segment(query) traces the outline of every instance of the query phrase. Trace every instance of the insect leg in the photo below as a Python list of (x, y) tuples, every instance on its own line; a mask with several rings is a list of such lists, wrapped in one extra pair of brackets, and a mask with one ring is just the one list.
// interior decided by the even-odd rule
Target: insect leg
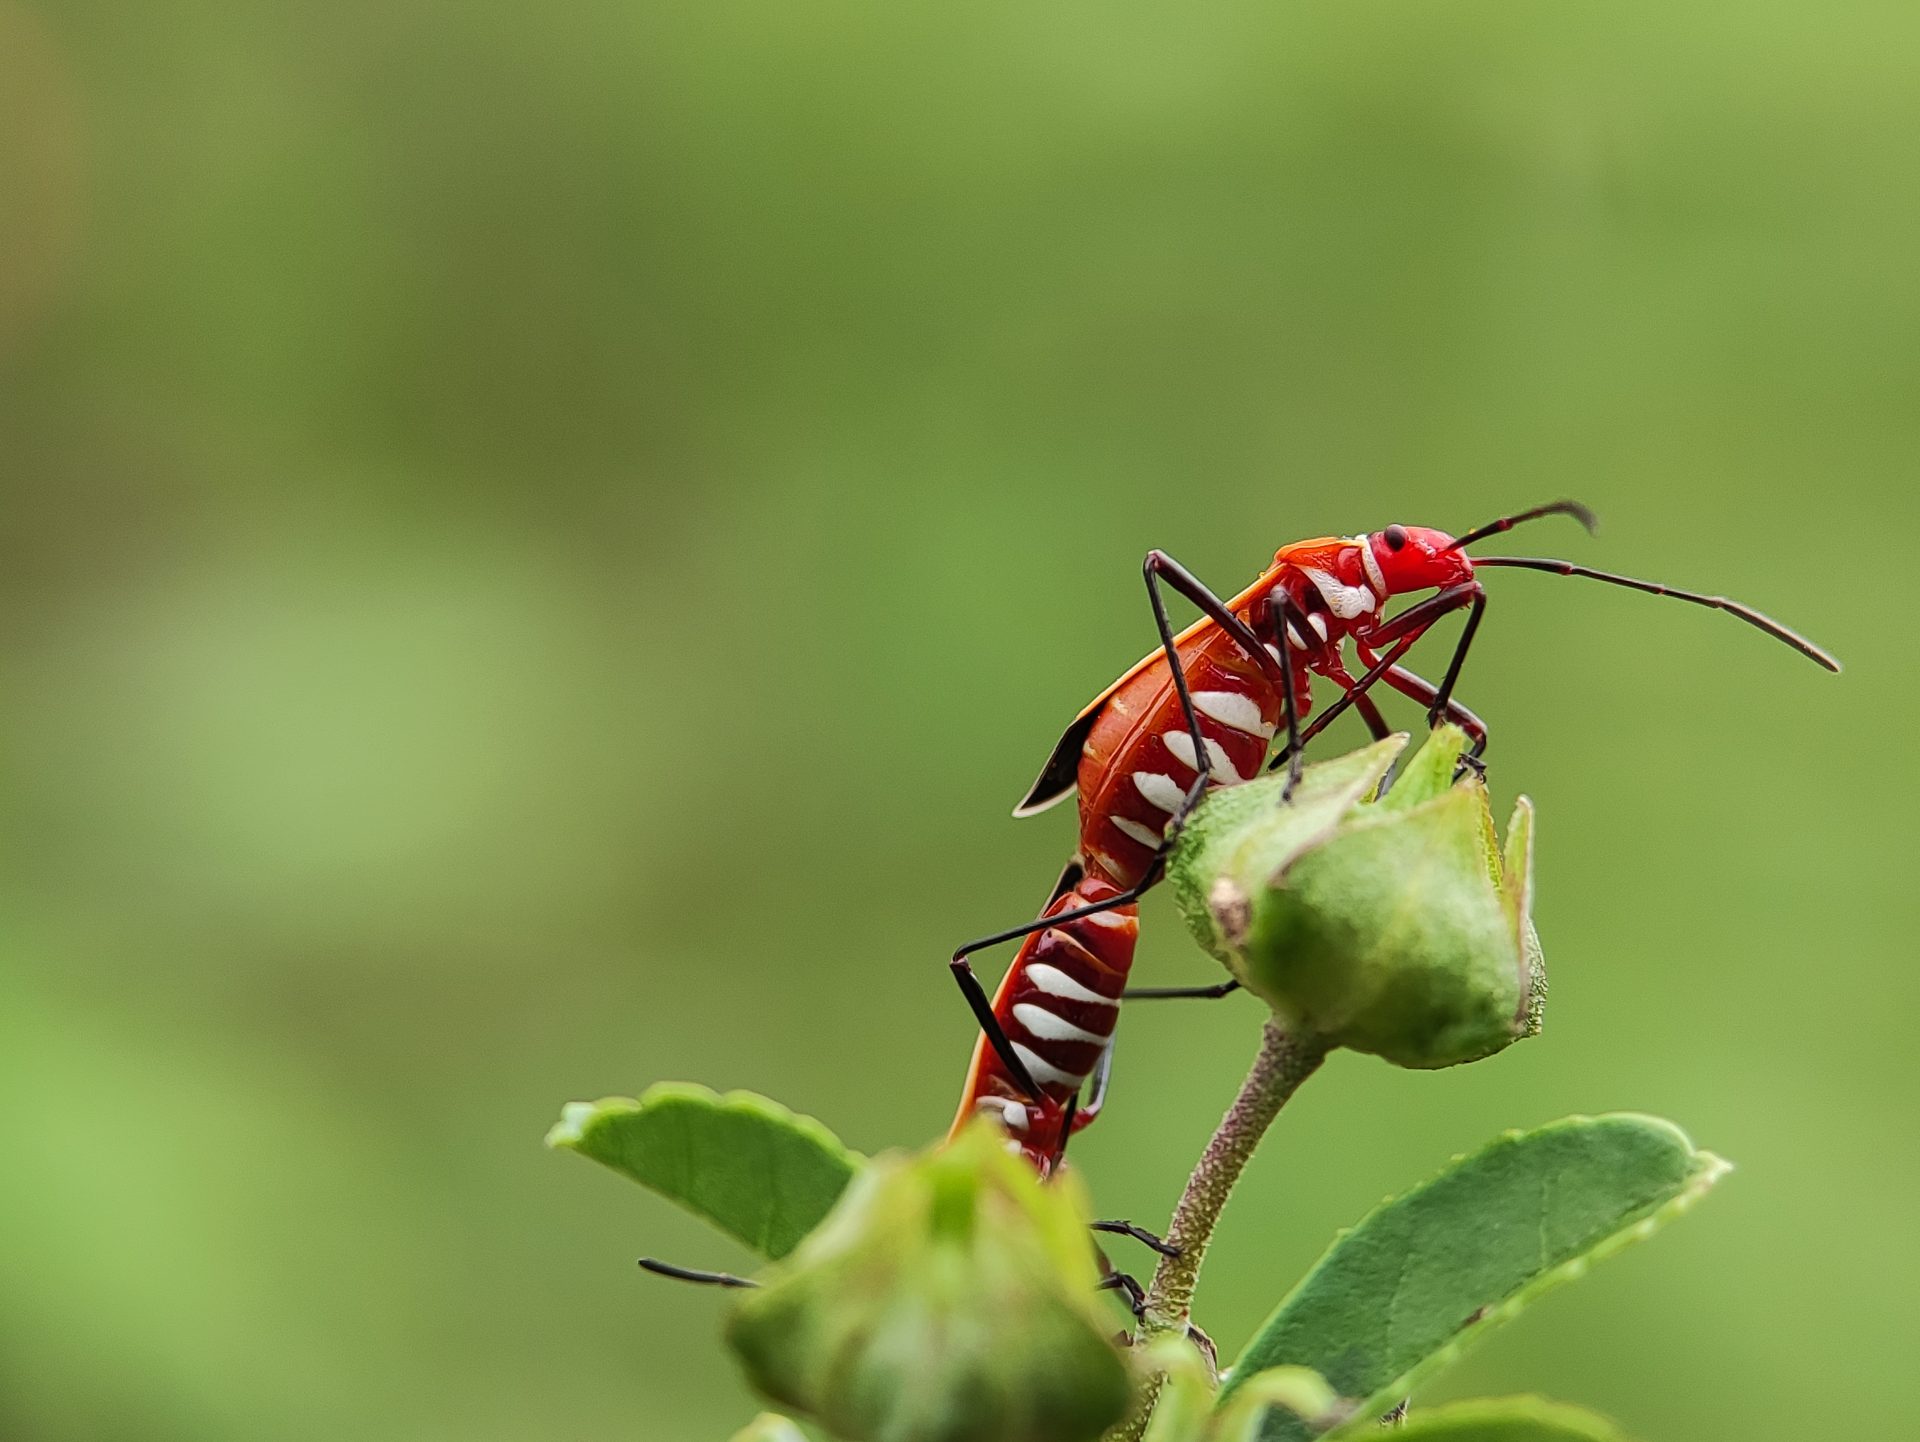
[[(1354, 702), (1354, 708), (1359, 712), (1374, 740), (1383, 740), (1392, 733), (1378, 707), (1364, 691)], [(1345, 692), (1353, 689), (1359, 684), (1347, 670), (1336, 653), (1326, 672)], [(1356, 650), (1364, 664), (1371, 666), (1376, 657), (1370, 656), (1362, 643), (1356, 641)], [(1390, 675), (1383, 678), (1391, 682)]]
[[(1303, 729), (1301, 741), (1302, 746), (1308, 743), (1350, 707), (1357, 707), (1397, 660), (1419, 639), (1419, 632), (1399, 638), (1385, 657), (1372, 666), (1310, 724)], [(1269, 762), (1268, 771), (1276, 770), (1291, 759), (1288, 751), (1282, 751)]]
[[(1277, 661), (1248, 626), (1192, 574), (1165, 553), (1156, 549), (1149, 552), (1142, 567), (1159, 636), (1197, 759), (1204, 760), (1209, 753), (1182, 667), (1174, 634), (1159, 587), (1162, 578), (1220, 626), (1282, 692), (1289, 719), (1290, 737), (1297, 732), (1290, 661), (1284, 646)], [(1195, 780), (1163, 830), (1166, 840), (1149, 875), (1157, 876), (1160, 862), (1181, 827), (1205, 794), (1210, 781), (1209, 768), (1199, 764)]]
[(729, 1273), (686, 1268), (652, 1258), (644, 1257), (637, 1260), (641, 1268), (657, 1275), (694, 1283), (729, 1288), (753, 1288), (759, 1286), (758, 1282)]
[[(1374, 646), (1392, 645), (1381, 660), (1373, 665), (1340, 697), (1302, 731), (1301, 743), (1306, 744), (1349, 707), (1355, 706), (1437, 619), (1470, 603), (1485, 593), (1477, 582), (1465, 582), (1441, 591), (1409, 608), (1366, 634), (1367, 643)], [(1284, 752), (1268, 764), (1271, 771), (1290, 758)]]
[(1289, 758), (1288, 779), (1282, 791), (1281, 802), (1289, 802), (1302, 774), (1304, 765), (1304, 746), (1300, 732), (1299, 702), (1295, 687), (1293, 664), (1294, 640), (1296, 635), (1304, 646), (1311, 636), (1305, 616), (1301, 614), (1283, 588), (1276, 586), (1267, 597), (1269, 623), (1279, 644), (1279, 661), (1283, 678), (1282, 701), (1287, 737), (1285, 753)]
[[(1434, 707), (1440, 688), (1403, 666), (1393, 665), (1383, 673), (1383, 679), (1389, 686), (1424, 706)], [(1444, 704), (1445, 717), (1465, 730), (1473, 742), (1470, 754), (1476, 758), (1486, 750), (1489, 729), (1483, 719), (1457, 700), (1450, 698)], [(1356, 646), (1362, 660), (1371, 665), (1376, 658), (1364, 644)]]
[[(963, 953), (957, 953), (950, 963), (950, 969), (980, 1027), (1011, 1078), (1031, 1101), (1040, 1101), (1043, 1095), (994, 1013), (991, 1001)], [(1051, 919), (1043, 919), (1042, 924), (1051, 924)]]
[(1123, 1000), (1186, 999), (1215, 999), (1223, 997), (1240, 988), (1240, 983), (1234, 979), (1208, 986), (1131, 988), (1123, 992)]
[(1096, 1284), (1095, 1291), (1121, 1291), (1136, 1319), (1145, 1317), (1145, 1293), (1140, 1283), (1126, 1272), (1110, 1271)]
[(1111, 1080), (1115, 1037), (1110, 1036), (1097, 1061), (1089, 1083), (1086, 1104), (1080, 1108), (1064, 1130), (1069, 1133), (1089, 1124), (1098, 1116), (1104, 1107)]
[[(1482, 591), (1473, 597), (1468, 617), (1438, 691), (1431, 700), (1428, 719), (1430, 726), (1436, 726), (1443, 715), (1450, 715), (1451, 698), (1467, 654), (1484, 614), (1486, 603), (1486, 594)], [(1485, 747), (1484, 726), (1474, 753), (1476, 757)]]
[(1161, 1255), (1171, 1257), (1181, 1256), (1181, 1249), (1173, 1246), (1154, 1234), (1130, 1222), (1122, 1220), (1101, 1220), (1088, 1223), (1091, 1230), (1111, 1234), (1128, 1236), (1140, 1242)]
[(1157, 870), (1150, 870), (1147, 878), (1107, 899), (1049, 915), (1044, 915), (1033, 920), (965, 943), (954, 951), (950, 965), (959, 968), (967, 956), (1006, 941), (1013, 940), (1072, 921), (1136, 902), (1158, 877)]

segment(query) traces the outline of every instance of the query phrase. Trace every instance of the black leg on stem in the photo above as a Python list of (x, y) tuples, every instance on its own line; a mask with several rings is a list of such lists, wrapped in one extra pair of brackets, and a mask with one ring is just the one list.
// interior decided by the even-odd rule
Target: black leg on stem
[(1096, 1286), (1096, 1291), (1118, 1291), (1124, 1294), (1130, 1309), (1137, 1320), (1144, 1316), (1145, 1310), (1145, 1291), (1139, 1282), (1127, 1273), (1112, 1270)]
[(1468, 617), (1440, 686), (1433, 699), (1429, 713), (1429, 726), (1437, 725), (1441, 716), (1447, 714), (1453, 692), (1468, 652), (1484, 614), (1487, 596), (1482, 592), (1474, 596)]
[(1089, 1224), (1091, 1230), (1104, 1233), (1127, 1236), (1145, 1245), (1162, 1256), (1175, 1257), (1181, 1255), (1181, 1250), (1148, 1231), (1124, 1220), (1098, 1220)]

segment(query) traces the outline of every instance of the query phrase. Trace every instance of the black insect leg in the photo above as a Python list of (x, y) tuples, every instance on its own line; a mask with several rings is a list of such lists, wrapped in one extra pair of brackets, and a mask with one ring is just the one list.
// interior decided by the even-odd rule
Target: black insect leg
[(1298, 696), (1295, 687), (1293, 640), (1297, 637), (1303, 647), (1310, 643), (1314, 634), (1307, 619), (1283, 588), (1276, 586), (1267, 597), (1269, 624), (1276, 637), (1279, 665), (1283, 678), (1282, 703), (1286, 734), (1284, 753), (1288, 758), (1288, 779), (1282, 790), (1281, 803), (1289, 802), (1304, 771), (1304, 743), (1301, 733)]
[[(1391, 646), (1381, 660), (1373, 665), (1349, 689), (1302, 731), (1301, 745), (1308, 743), (1348, 708), (1357, 705), (1436, 620), (1475, 601), (1485, 593), (1477, 582), (1467, 582), (1442, 590), (1367, 633), (1365, 639), (1371, 647)], [(1271, 771), (1290, 759), (1284, 751), (1268, 765)]]
[[(1442, 715), (1451, 715), (1451, 698), (1468, 652), (1484, 614), (1486, 597), (1483, 591), (1473, 597), (1469, 614), (1437, 693), (1431, 699), (1429, 711), (1429, 726), (1437, 725)], [(1484, 750), (1485, 734), (1482, 726), (1475, 755)]]
[(1223, 982), (1207, 986), (1131, 988), (1122, 993), (1125, 1000), (1195, 999), (1217, 999), (1230, 994), (1241, 986), (1235, 979)]
[[(1032, 1102), (1043, 1100), (1043, 1093), (1018, 1055), (994, 1013), (991, 1001), (963, 953), (956, 953), (950, 964), (950, 969), (980, 1027), (1011, 1078)], [(990, 938), (976, 945), (991, 945), (994, 939)]]
[(1095, 1291), (1118, 1291), (1124, 1294), (1130, 1309), (1137, 1320), (1145, 1316), (1145, 1291), (1139, 1282), (1127, 1273), (1110, 1270), (1096, 1285)]
[(1091, 1230), (1110, 1234), (1129, 1236), (1165, 1257), (1178, 1257), (1182, 1251), (1154, 1234), (1130, 1222), (1122, 1220), (1099, 1220), (1089, 1224)]
[(1264, 673), (1269, 682), (1280, 688), (1288, 720), (1290, 738), (1297, 736), (1298, 729), (1290, 658), (1284, 645), (1277, 654), (1269, 652), (1250, 627), (1200, 581), (1162, 551), (1149, 551), (1143, 569), (1157, 628), (1194, 749), (1197, 776), (1162, 833), (1166, 838), (1148, 875), (1157, 875), (1173, 838), (1206, 793), (1210, 779), (1209, 752), (1191, 696), (1159, 585), (1161, 579), (1189, 600), (1220, 627)]
[[(1430, 716), (1440, 690), (1434, 684), (1403, 666), (1393, 665), (1382, 675), (1385, 682), (1404, 695), (1429, 708)], [(1443, 713), (1446, 719), (1461, 727), (1468, 735), (1472, 743), (1469, 755), (1477, 759), (1486, 750), (1489, 729), (1483, 719), (1457, 700), (1449, 698), (1445, 704)], [(1369, 652), (1362, 646), (1360, 652), (1362, 659), (1370, 662)]]
[(655, 1274), (692, 1283), (730, 1288), (752, 1288), (761, 1285), (750, 1279), (724, 1272), (686, 1268), (652, 1258), (638, 1258), (638, 1265), (643, 1269)]

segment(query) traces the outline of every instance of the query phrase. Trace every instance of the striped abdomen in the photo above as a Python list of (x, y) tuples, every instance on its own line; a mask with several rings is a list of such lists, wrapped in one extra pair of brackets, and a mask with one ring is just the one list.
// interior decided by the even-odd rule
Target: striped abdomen
[[(996, 1115), (1012, 1138), (1044, 1174), (1064, 1147), (1065, 1104), (1080, 1090), (1112, 1036), (1137, 938), (1136, 908), (1129, 904), (1037, 932), (1026, 939), (993, 998), (994, 1015), (1042, 1094), (1038, 1102), (1024, 1094), (984, 1035), (977, 1042), (956, 1129), (981, 1110)], [(1088, 876), (1048, 907), (1048, 916), (1104, 901), (1120, 889), (1101, 879)]]
[[(1081, 852), (1090, 870), (1124, 887), (1146, 875), (1172, 815), (1196, 776), (1198, 759), (1165, 659), (1140, 671), (1107, 701), (1083, 748), (1078, 780), (1081, 799)], [(1207, 749), (1206, 764), (1212, 786), (1239, 784), (1259, 774), (1283, 707), (1261, 668), (1222, 632), (1214, 631), (1198, 645), (1182, 648), (1183, 667)]]

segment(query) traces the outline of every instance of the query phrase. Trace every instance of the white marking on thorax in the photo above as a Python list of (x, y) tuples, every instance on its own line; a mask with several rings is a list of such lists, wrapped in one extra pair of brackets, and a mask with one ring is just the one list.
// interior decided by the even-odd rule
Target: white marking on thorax
[(1230, 728), (1267, 739), (1272, 737), (1275, 727), (1264, 720), (1260, 708), (1251, 697), (1239, 692), (1213, 691), (1194, 691), (1191, 696), (1194, 705), (1201, 713)]
[(1353, 538), (1354, 543), (1359, 549), (1360, 558), (1367, 576), (1378, 596), (1384, 599), (1388, 594), (1388, 588), (1382, 571), (1371, 547), (1371, 538), (1369, 534), (1362, 534)]
[(1114, 1007), (1119, 1005), (1118, 999), (1104, 996), (1087, 987), (1067, 973), (1047, 963), (1033, 963), (1026, 969), (1026, 976), (1039, 991), (1068, 1000)]
[(1019, 1003), (1012, 1008), (1012, 1016), (1036, 1038), (1045, 1041), (1085, 1042), (1103, 1044), (1108, 1038), (1104, 1035), (1090, 1032), (1073, 1024), (1037, 1005), (1030, 1003)]
[(1047, 1062), (1031, 1049), (1018, 1042), (1011, 1042), (1012, 1050), (1025, 1066), (1034, 1081), (1042, 1085), (1052, 1085), (1067, 1088), (1077, 1088), (1085, 1079), (1084, 1074), (1073, 1074)]
[(1111, 818), (1116, 829), (1149, 850), (1157, 852), (1164, 841), (1163, 835), (1142, 824), (1125, 817), (1115, 816)]
[(1186, 790), (1164, 774), (1141, 771), (1133, 773), (1132, 780), (1136, 789), (1150, 804), (1171, 815), (1183, 804)]
[(1375, 610), (1379, 602), (1373, 592), (1363, 585), (1348, 586), (1342, 583), (1325, 570), (1303, 566), (1302, 571), (1319, 592), (1333, 615), (1345, 621)]
[[(1209, 769), (1213, 778), (1225, 785), (1240, 784), (1247, 779), (1239, 774), (1224, 749), (1210, 738), (1204, 738), (1209, 760)], [(1163, 734), (1161, 739), (1169, 751), (1189, 769), (1197, 771), (1196, 756), (1191, 736), (1183, 731), (1170, 731)]]
[(1318, 635), (1320, 640), (1324, 642), (1328, 640), (1329, 632), (1326, 618), (1322, 613), (1315, 612), (1308, 615), (1308, 621)]

